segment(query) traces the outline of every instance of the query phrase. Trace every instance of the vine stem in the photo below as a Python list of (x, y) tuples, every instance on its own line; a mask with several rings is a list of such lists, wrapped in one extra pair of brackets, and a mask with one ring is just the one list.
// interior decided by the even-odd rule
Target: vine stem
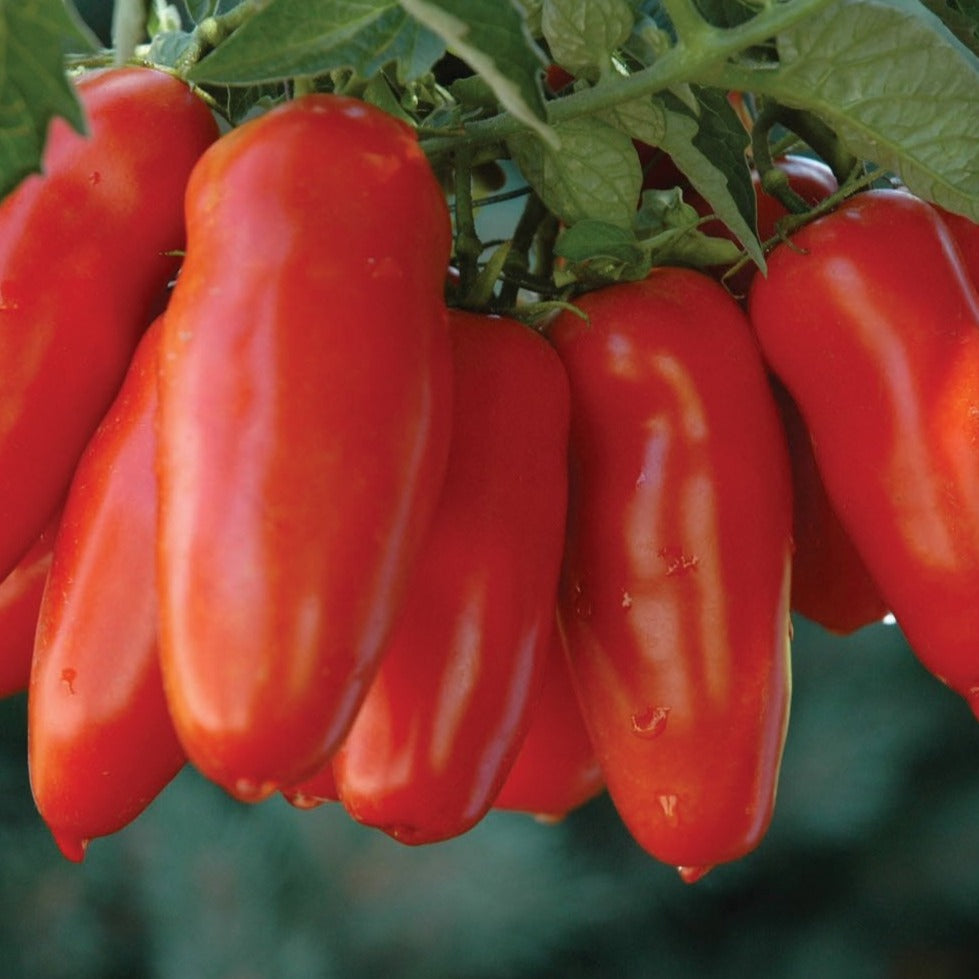
[(175, 71), (181, 75), (188, 71), (210, 51), (217, 47), (221, 42), (264, 7), (268, 5), (269, 0), (244, 0), (240, 4), (225, 13), (206, 18), (199, 23), (194, 30), (188, 47), (179, 58), (175, 66)]
[[(677, 43), (651, 65), (631, 75), (611, 77), (601, 84), (548, 103), (548, 122), (552, 125), (603, 112), (630, 100), (645, 97), (684, 82), (699, 82), (716, 85), (721, 79), (727, 59), (751, 47), (768, 41), (775, 35), (828, 6), (837, 0), (796, 0), (772, 5), (748, 21), (731, 28), (717, 28), (701, 19), (689, 2), (672, 3), (687, 34), (680, 33)], [(491, 118), (467, 123), (459, 134), (422, 139), (422, 146), (430, 157), (452, 152), (463, 142), (473, 145), (505, 140), (526, 130), (526, 125), (509, 113), (501, 113)], [(696, 28), (689, 27), (695, 16), (699, 22)]]

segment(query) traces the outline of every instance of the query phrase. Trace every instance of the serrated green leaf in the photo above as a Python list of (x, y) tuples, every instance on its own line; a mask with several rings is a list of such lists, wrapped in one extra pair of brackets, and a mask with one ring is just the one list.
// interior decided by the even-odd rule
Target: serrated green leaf
[(296, 76), (314, 76), (345, 67), (368, 79), (390, 62), (397, 62), (402, 79), (412, 80), (429, 70), (445, 50), (437, 36), (417, 22), (395, 0), (272, 0), (188, 73), (192, 81), (225, 84), (245, 84), (276, 81)]
[(834, 128), (852, 152), (898, 174), (913, 193), (979, 221), (979, 61), (936, 17), (914, 0), (842, 0), (780, 35), (777, 40), (781, 67), (765, 79), (765, 91), (787, 105), (813, 111)]
[(748, 144), (748, 136), (723, 93), (691, 86), (687, 90), (695, 101), (696, 109), (669, 91), (655, 97), (625, 102), (603, 116), (608, 122), (633, 138), (664, 150), (710, 205), (715, 214), (727, 225), (757, 263), (763, 265), (763, 256), (756, 232), (756, 199), (745, 155)]
[(731, 231), (760, 268), (765, 268), (763, 252), (757, 237), (756, 222), (756, 197), (746, 157), (748, 136), (722, 91), (692, 87), (701, 111), (695, 114), (680, 99), (666, 91), (659, 96), (666, 114), (666, 133), (659, 145), (670, 157), (719, 218)]
[(67, 49), (90, 50), (95, 42), (61, 0), (19, 0), (15, 3), (0, 3), (0, 196), (6, 195), (27, 175), (38, 170), (49, 123), (53, 117), (63, 117), (80, 132), (84, 129), (83, 111), (64, 71), (64, 54)]
[(508, 144), (517, 166), (548, 208), (566, 224), (572, 225), (581, 220), (594, 219), (626, 228), (632, 226), (641, 187), (642, 174), (638, 156), (628, 135), (598, 120), (581, 119), (559, 124), (554, 128), (561, 143), (557, 151), (531, 132), (511, 138)]
[(545, 107), (537, 78), (545, 61), (543, 54), (533, 41), (523, 17), (510, 0), (401, 0), (402, 6), (420, 22), (440, 36), (452, 51), (479, 73), (491, 87), (499, 101), (510, 113), (547, 141), (554, 143), (554, 137), (545, 122)]
[(611, 67), (611, 55), (629, 38), (635, 20), (631, 6), (624, 0), (594, 0), (585, 4), (578, 0), (545, 0), (542, 10), (541, 27), (550, 52), (556, 62), (577, 77), (597, 79)]

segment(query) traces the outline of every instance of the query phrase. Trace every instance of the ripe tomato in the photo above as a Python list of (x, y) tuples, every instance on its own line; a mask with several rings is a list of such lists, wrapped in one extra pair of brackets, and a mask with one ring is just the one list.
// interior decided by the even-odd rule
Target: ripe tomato
[(332, 766), (340, 799), (355, 818), (412, 845), (461, 835), (485, 815), (500, 789), (530, 723), (550, 648), (565, 526), (567, 483), (568, 382), (560, 361), (544, 338), (514, 320), (453, 311), (450, 321), (455, 371), (453, 432), (446, 477), (432, 528), (413, 574), (414, 584), (371, 688)]
[(73, 479), (55, 542), (53, 561), (41, 605), (28, 699), (28, 756), (31, 784), (38, 809), (66, 858), (80, 862), (90, 839), (115, 832), (136, 818), (182, 767), (185, 757), (168, 714), (158, 660), (155, 572), (156, 492), (154, 469), (157, 363), (160, 327), (157, 321), (144, 336), (116, 400), (86, 448)]
[(52, 123), (43, 159), (43, 173), (29, 177), (0, 204), (0, 405), (0, 468), (6, 476), (0, 485), (0, 580), (10, 573), (40, 534), (63, 499), (78, 458), (118, 390), (140, 336), (160, 306), (179, 261), (170, 254), (184, 245), (183, 198), (188, 174), (201, 152), (217, 137), (217, 126), (208, 108), (184, 83), (164, 72), (142, 68), (123, 68), (90, 73), (78, 83), (78, 94), (87, 116), (89, 135), (83, 137), (58, 118)]
[(791, 605), (793, 609), (832, 632), (846, 635), (883, 618), (889, 610), (828, 496), (813, 453), (810, 435), (798, 408), (782, 385), (775, 381), (773, 385), (786, 433), (792, 467), (793, 487), (793, 555)]
[(910, 644), (926, 667), (979, 708), (979, 660), (974, 649), (979, 623), (979, 454), (979, 297), (969, 281), (951, 237), (934, 208), (904, 192), (880, 190), (857, 195), (831, 214), (805, 227), (771, 255), (768, 277), (755, 279), (750, 299), (751, 317), (766, 358), (799, 407), (811, 435), (816, 461), (833, 505)]
[(519, 752), (502, 788), (494, 800), (493, 808), (528, 812), (543, 820), (560, 819), (601, 792), (604, 787), (604, 779), (583, 719), (571, 678), (570, 671), (559, 633), (554, 631), (541, 691), (533, 707), (531, 724), (520, 746)]
[(679, 867), (691, 881), (715, 864), (742, 856), (758, 844), (770, 821), (787, 720), (789, 697), (789, 573), (791, 557), (791, 484), (784, 435), (758, 350), (740, 306), (710, 277), (690, 270), (660, 268), (643, 281), (619, 284), (585, 295), (576, 302), (589, 322), (567, 311), (556, 319), (550, 333), (572, 381), (571, 486), (565, 568), (559, 603), (559, 618), (584, 716), (614, 804), (637, 841), (657, 858)]
[(336, 95), (314, 94), (289, 102), (230, 131), (205, 154), (191, 176), (187, 194), (188, 238), (186, 257), (166, 315), (162, 345), (159, 437), (161, 659), (171, 710), (189, 757), (202, 772), (240, 799), (255, 801), (313, 775), (337, 749), (369, 684), (409, 583), (411, 567), (430, 523), (444, 474), (451, 421), (451, 356), (443, 289), (452, 230), (443, 192), (409, 127), (368, 104)]

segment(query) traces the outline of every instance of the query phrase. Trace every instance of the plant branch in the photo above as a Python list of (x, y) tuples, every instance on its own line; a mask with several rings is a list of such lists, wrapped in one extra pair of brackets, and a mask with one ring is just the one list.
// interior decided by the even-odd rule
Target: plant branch
[[(791, 0), (765, 10), (746, 22), (731, 28), (717, 28), (703, 21), (688, 40), (681, 36), (675, 45), (648, 67), (628, 76), (611, 77), (599, 84), (548, 103), (548, 122), (552, 125), (603, 112), (630, 100), (648, 96), (680, 83), (698, 82), (715, 85), (723, 84), (725, 66), (728, 59), (748, 48), (758, 45), (798, 22), (811, 16), (837, 0)], [(462, 141), (473, 145), (505, 140), (527, 129), (526, 125), (508, 113), (501, 113), (490, 118), (467, 123), (458, 134), (422, 139), (422, 146), (430, 157), (452, 152)], [(768, 69), (743, 69), (742, 80), (763, 73)]]

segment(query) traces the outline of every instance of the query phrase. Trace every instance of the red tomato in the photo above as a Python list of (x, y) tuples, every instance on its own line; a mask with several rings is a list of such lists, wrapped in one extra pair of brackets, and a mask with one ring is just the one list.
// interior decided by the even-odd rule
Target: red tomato
[(179, 261), (168, 253), (184, 245), (183, 204), (185, 184), (194, 162), (218, 133), (210, 110), (183, 82), (164, 72), (137, 67), (94, 72), (80, 80), (78, 90), (91, 134), (83, 138), (59, 118), (52, 123), (43, 159), (43, 175), (30, 176), (0, 204), (0, 405), (0, 470), (5, 474), (0, 491), (0, 580), (10, 573), (43, 530), (67, 490), (75, 464), (118, 389), (140, 335), (158, 309)]
[(791, 484), (784, 436), (762, 363), (743, 312), (720, 284), (691, 270), (659, 268), (644, 281), (618, 284), (584, 296), (576, 302), (590, 322), (568, 312), (560, 314), (550, 332), (571, 379), (572, 403), (569, 527), (559, 615), (576, 688), (611, 798), (636, 840), (657, 858), (681, 868), (686, 880), (694, 880), (713, 865), (740, 857), (758, 845), (770, 821), (787, 720), (789, 697), (789, 572), (791, 557)]
[(451, 422), (451, 356), (443, 289), (451, 242), (451, 225), (444, 196), (410, 128), (370, 105), (342, 96), (315, 94), (288, 103), (234, 129), (215, 144), (194, 170), (187, 192), (188, 243), (185, 261), (167, 312), (162, 348), (159, 452), (161, 659), (171, 710), (189, 757), (202, 772), (240, 799), (254, 801), (315, 774), (339, 746), (367, 689), (410, 580), (409, 574), (434, 511), (444, 474)]
[(18, 565), (0, 584), (0, 697), (6, 697), (26, 690), (29, 680), (36, 627), (41, 598), (51, 563), (53, 544), (60, 516), (60, 510)]
[(959, 249), (960, 255), (967, 272), (974, 285), (979, 286), (979, 224), (961, 215), (938, 209), (944, 222), (951, 232)]
[(793, 529), (792, 608), (832, 632), (847, 634), (883, 618), (888, 609), (846, 529), (842, 525), (828, 496), (816, 463), (809, 434), (798, 408), (780, 383), (775, 382), (774, 387), (788, 441), (793, 477)]
[(410, 597), (385, 652), (382, 665), (332, 768), (341, 800), (353, 817), (410, 844), (432, 842), (461, 834), (484, 816), (500, 789), (528, 727), (550, 647), (565, 527), (567, 479), (568, 384), (558, 357), (542, 337), (516, 321), (454, 311), (450, 319), (455, 371), (453, 434), (446, 477), (432, 529), (415, 570)]
[(185, 760), (167, 711), (158, 660), (155, 572), (156, 490), (154, 473), (157, 361), (160, 328), (158, 322), (145, 334), (118, 397), (85, 450), (72, 483), (56, 539), (53, 561), (41, 605), (28, 700), (30, 781), (37, 806), (65, 857), (80, 862), (90, 839), (115, 832), (133, 820), (171, 780)]
[(767, 278), (757, 277), (751, 293), (751, 317), (766, 357), (797, 403), (809, 430), (816, 460), (832, 503), (909, 642), (927, 668), (979, 707), (979, 660), (975, 646), (979, 622), (979, 466), (979, 297), (969, 281), (947, 230), (932, 207), (902, 191), (870, 191), (845, 202), (837, 211), (808, 225), (772, 253)]
[(604, 787), (604, 780), (581, 714), (560, 635), (554, 632), (541, 691), (534, 706), (531, 725), (521, 744), (516, 760), (493, 804), (494, 808), (527, 812), (546, 820), (559, 819), (601, 792)]

